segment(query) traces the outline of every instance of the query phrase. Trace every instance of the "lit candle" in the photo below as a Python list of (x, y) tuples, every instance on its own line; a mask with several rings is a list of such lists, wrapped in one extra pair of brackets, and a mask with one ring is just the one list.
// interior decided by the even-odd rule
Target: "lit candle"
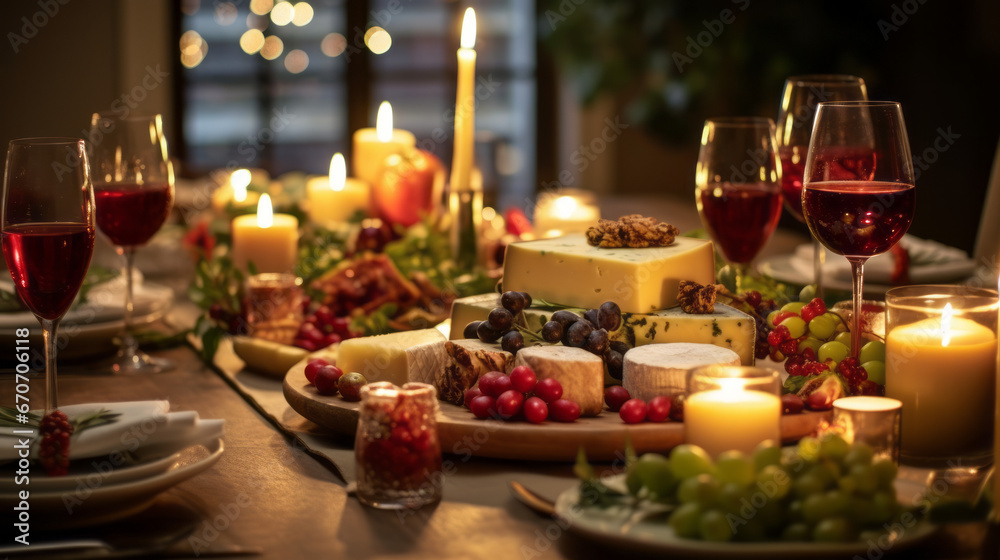
[(901, 453), (904, 457), (927, 458), (944, 458), (960, 456), (984, 447), (984, 423), (995, 417), (994, 398), (997, 362), (997, 336), (991, 329), (969, 319), (955, 316), (949, 302), (939, 316), (920, 320), (909, 324), (891, 327), (886, 340), (886, 396), (903, 402), (901, 429)]
[(217, 212), (223, 212), (229, 204), (234, 209), (252, 208), (258, 203), (259, 197), (258, 192), (248, 191), (248, 186), (252, 183), (253, 175), (250, 169), (237, 169), (231, 173), (226, 182), (212, 193), (212, 201), (213, 209)]
[(342, 225), (358, 211), (367, 211), (370, 194), (369, 185), (363, 181), (346, 177), (346, 163), (342, 153), (336, 153), (331, 160), (329, 177), (319, 177), (310, 179), (307, 184), (310, 221), (331, 229)]
[(375, 184), (380, 177), (387, 157), (393, 154), (401, 153), (407, 149), (416, 146), (416, 139), (412, 133), (405, 130), (393, 128), (393, 119), (391, 105), (383, 100), (378, 112), (375, 128), (363, 128), (355, 132), (353, 137), (352, 168), (356, 177), (369, 184)]
[(286, 214), (273, 214), (270, 196), (266, 194), (261, 196), (256, 215), (239, 216), (232, 221), (232, 258), (234, 265), (244, 271), (248, 271), (248, 263), (253, 262), (258, 273), (275, 273), (292, 272), (297, 259), (298, 223), (296, 217)]
[(454, 147), (450, 187), (454, 191), (472, 189), (470, 180), (473, 163), (475, 124), (475, 100), (474, 95), (476, 51), (474, 50), (476, 31), (475, 11), (468, 7), (464, 16), (461, 34), (460, 47), (457, 54), (458, 60), (458, 78), (454, 132)]
[(600, 218), (600, 208), (588, 197), (572, 194), (566, 194), (541, 200), (534, 210), (534, 232), (536, 236), (541, 238), (554, 237), (571, 233), (577, 233), (586, 232), (589, 227), (596, 226)]
[(771, 393), (746, 389), (746, 380), (738, 378), (718, 379), (719, 389), (700, 391), (687, 395), (684, 405), (685, 442), (702, 447), (713, 457), (724, 451), (737, 450), (750, 454), (758, 444), (766, 440), (780, 441), (781, 402), (779, 397)]

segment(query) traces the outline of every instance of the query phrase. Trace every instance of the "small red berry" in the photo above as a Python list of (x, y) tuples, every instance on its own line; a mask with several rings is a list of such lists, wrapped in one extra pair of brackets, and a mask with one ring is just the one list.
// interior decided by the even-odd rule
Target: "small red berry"
[(471, 400), (479, 396), (482, 396), (483, 394), (480, 388), (476, 387), (465, 390), (463, 397), (463, 402), (465, 407), (469, 409)]
[(572, 422), (579, 418), (581, 411), (579, 404), (566, 399), (557, 399), (549, 404), (550, 417), (559, 422)]
[(319, 369), (324, 366), (331, 365), (326, 359), (317, 358), (309, 361), (305, 369), (305, 377), (311, 384), (315, 384), (316, 375)]
[(522, 365), (513, 368), (509, 376), (512, 384), (512, 388), (522, 393), (529, 393), (534, 390), (537, 383), (537, 377), (535, 373), (530, 367)]
[(665, 396), (656, 396), (647, 403), (647, 409), (646, 420), (652, 422), (665, 422), (669, 417), (671, 403), (669, 398)]
[(538, 381), (534, 390), (534, 395), (537, 396), (547, 403), (551, 404), (562, 397), (563, 391), (562, 385), (557, 379), (551, 378), (546, 378)]
[(494, 417), (497, 415), (496, 402), (493, 396), (486, 395), (482, 395), (472, 399), (470, 402), (470, 410), (477, 418), (484, 419), (490, 417)]
[(622, 405), (619, 411), (620, 418), (627, 424), (635, 424), (644, 421), (647, 415), (648, 406), (643, 399), (633, 398)]
[(316, 374), (314, 383), (318, 392), (322, 395), (335, 395), (338, 391), (338, 383), (344, 372), (336, 366), (330, 365), (325, 365), (318, 368)]
[(532, 423), (542, 423), (548, 418), (549, 412), (549, 407), (542, 399), (536, 396), (531, 396), (524, 402), (523, 411), (524, 415), (527, 420)]
[(504, 392), (496, 398), (496, 408), (501, 417), (505, 419), (510, 419), (520, 413), (525, 400), (522, 393), (514, 389), (511, 389)]
[(605, 392), (604, 400), (609, 410), (613, 412), (618, 412), (623, 404), (631, 398), (627, 390), (622, 386), (618, 385), (608, 386)]

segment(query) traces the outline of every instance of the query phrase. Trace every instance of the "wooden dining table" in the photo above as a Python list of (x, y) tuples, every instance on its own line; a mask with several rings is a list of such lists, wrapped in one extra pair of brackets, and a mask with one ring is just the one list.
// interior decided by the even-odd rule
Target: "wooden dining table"
[[(212, 468), (163, 492), (147, 510), (124, 519), (86, 529), (37, 531), (35, 542), (80, 537), (97, 537), (125, 547), (168, 542), (167, 548), (139, 556), (197, 557), (242, 553), (276, 559), (344, 558), (392, 558), (520, 559), (545, 558), (588, 559), (666, 557), (638, 546), (596, 540), (574, 533), (561, 519), (535, 513), (513, 497), (507, 484), (514, 480), (552, 500), (575, 483), (571, 462), (491, 459), (465, 455), (445, 455), (452, 467), (443, 479), (443, 501), (417, 510), (385, 511), (364, 506), (350, 493), (353, 476), (353, 441), (310, 422), (291, 409), (276, 412), (273, 395), (281, 393), (281, 379), (245, 371), (225, 344), (214, 364), (206, 364), (188, 344), (154, 352), (176, 366), (166, 373), (121, 377), (102, 370), (106, 357), (59, 364), (60, 404), (166, 399), (172, 410), (194, 410), (203, 418), (225, 418), (224, 453)], [(1000, 527), (982, 522), (947, 524), (914, 549), (885, 551), (885, 557), (995, 560), (1000, 557)], [(182, 302), (157, 328), (173, 330), (190, 324), (191, 304)], [(0, 390), (6, 403), (14, 382), (11, 369), (0, 372)], [(31, 383), (31, 400), (42, 403), (44, 379), (36, 376)], [(803, 240), (792, 234), (778, 250), (786, 250)], [(875, 550), (868, 558), (881, 558), (883, 551)], [(262, 395), (272, 395), (266, 407)], [(8, 505), (2, 517), (9, 519)]]

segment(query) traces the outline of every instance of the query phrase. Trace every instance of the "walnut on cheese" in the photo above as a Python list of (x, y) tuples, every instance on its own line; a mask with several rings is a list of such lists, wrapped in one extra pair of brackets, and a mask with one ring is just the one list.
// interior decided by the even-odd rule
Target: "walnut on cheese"
[(672, 244), (679, 233), (678, 228), (652, 217), (644, 217), (638, 214), (633, 214), (620, 217), (617, 221), (601, 219), (597, 225), (588, 229), (586, 235), (590, 245), (605, 248), (626, 248), (665, 247)]

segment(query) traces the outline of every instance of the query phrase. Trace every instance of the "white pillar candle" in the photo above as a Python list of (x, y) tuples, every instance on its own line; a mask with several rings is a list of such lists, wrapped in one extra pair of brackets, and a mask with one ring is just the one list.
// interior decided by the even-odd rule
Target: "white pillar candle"
[(329, 176), (312, 178), (307, 182), (307, 193), (309, 205), (309, 217), (311, 222), (331, 229), (341, 226), (358, 211), (367, 211), (370, 197), (370, 189), (368, 184), (358, 179), (346, 177), (346, 162), (342, 154), (336, 152), (331, 161)]
[(384, 101), (380, 106), (376, 121), (376, 128), (362, 128), (353, 134), (352, 168), (356, 177), (369, 184), (375, 184), (380, 178), (387, 157), (393, 154), (397, 154), (415, 146), (416, 142), (415, 136), (409, 131), (393, 128), (393, 121), (391, 105)]
[(270, 196), (265, 194), (260, 199), (257, 214), (239, 216), (232, 221), (232, 259), (235, 266), (248, 273), (248, 263), (253, 261), (257, 273), (277, 273), (292, 272), (296, 263), (298, 250), (298, 220), (293, 216), (286, 214), (273, 214)]
[(471, 172), (474, 160), (475, 110), (475, 73), (476, 53), (475, 49), (476, 25), (475, 11), (469, 7), (464, 14), (461, 36), (460, 47), (457, 53), (458, 63), (458, 78), (454, 127), (454, 146), (450, 187), (452, 191), (471, 189)]
[(684, 418), (686, 442), (704, 448), (712, 458), (725, 451), (738, 450), (750, 455), (758, 444), (766, 440), (780, 441), (781, 400), (777, 395), (756, 390), (747, 390), (743, 379), (718, 379), (720, 388), (696, 392), (687, 396), (684, 403)]

